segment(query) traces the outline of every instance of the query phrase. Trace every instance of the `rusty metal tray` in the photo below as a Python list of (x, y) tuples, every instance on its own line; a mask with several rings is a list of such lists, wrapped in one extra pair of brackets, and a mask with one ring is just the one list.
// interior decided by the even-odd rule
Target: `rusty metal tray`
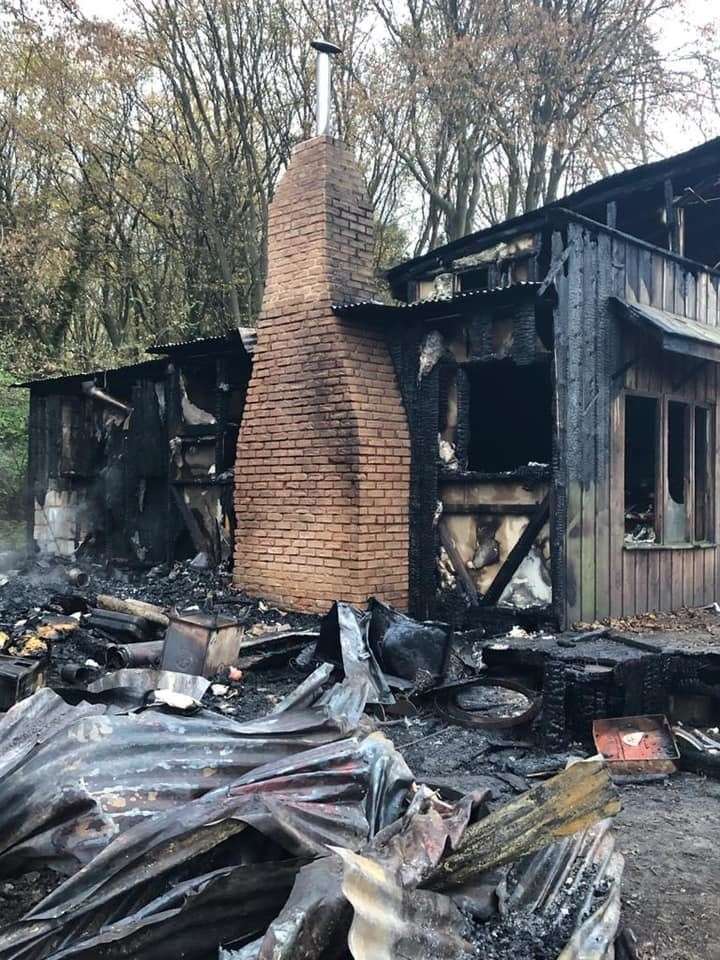
[(596, 719), (593, 724), (593, 739), (598, 750), (617, 772), (673, 772), (679, 752), (669, 721), (664, 715)]

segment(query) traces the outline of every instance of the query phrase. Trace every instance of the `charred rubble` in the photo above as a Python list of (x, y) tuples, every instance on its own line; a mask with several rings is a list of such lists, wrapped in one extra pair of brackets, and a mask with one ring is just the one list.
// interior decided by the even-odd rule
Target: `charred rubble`
[[(455, 631), (441, 621), (419, 623), (374, 599), (363, 608), (338, 602), (322, 617), (288, 612), (232, 590), (229, 572), (176, 564), (144, 576), (100, 566), (34, 560), (7, 574), (0, 599), (4, 649), (0, 677), (6, 711), (0, 722), (0, 837), (0, 958), (174, 957), (225, 958), (417, 956), (520, 958), (583, 956), (586, 944), (601, 942), (597, 955), (626, 955), (620, 917), (622, 864), (608, 819), (619, 807), (605, 761), (593, 757), (593, 720), (649, 709), (685, 719), (689, 751), (710, 756), (693, 725), (714, 716), (720, 666), (713, 650), (645, 634), (640, 639), (609, 628), (555, 635)], [(7, 662), (28, 666), (26, 687), (7, 686)], [(130, 664), (114, 661), (118, 647), (130, 654)]]
[[(522, 737), (533, 754), (531, 719), (522, 716), (505, 744), (499, 727), (458, 727), (456, 776), (415, 775), (407, 763), (419, 741), (428, 744), (435, 719), (447, 724), (443, 690), (472, 671), (457, 658), (453, 633), (445, 623), (419, 623), (374, 600), (363, 610), (339, 602), (322, 618), (289, 613), (232, 591), (226, 572), (178, 564), (149, 578), (92, 566), (32, 562), (0, 587), (3, 660), (35, 665), (28, 687), (10, 694), (0, 668), (7, 710), (0, 720), (3, 755), (0, 765), (0, 913), (0, 958), (171, 956), (199, 957), (369, 957), (407, 955), (536, 957), (541, 939), (548, 959), (606, 929), (608, 948), (618, 931), (622, 858), (615, 852), (606, 820), (619, 806), (603, 762), (586, 760), (563, 771), (569, 758), (587, 755), (576, 748), (555, 754), (551, 778), (533, 801), (533, 781), (511, 773), (508, 760)], [(114, 670), (116, 647), (141, 651), (156, 642), (163, 649), (152, 661)], [(483, 705), (508, 720), (519, 707), (508, 687), (506, 698)], [(559, 838), (566, 829), (584, 838), (571, 852)], [(543, 884), (545, 895), (529, 904), (527, 884)], [(367, 911), (379, 909), (383, 922), (368, 925)], [(525, 803), (539, 812), (528, 820), (521, 814)], [(558, 875), (577, 879), (558, 886)]]

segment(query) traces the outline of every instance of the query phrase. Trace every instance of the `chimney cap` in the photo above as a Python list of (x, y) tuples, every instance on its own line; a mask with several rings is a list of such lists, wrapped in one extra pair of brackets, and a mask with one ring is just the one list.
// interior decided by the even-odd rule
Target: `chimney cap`
[(324, 39), (321, 38), (310, 41), (310, 46), (320, 52), (328, 54), (337, 54), (342, 53), (342, 48)]

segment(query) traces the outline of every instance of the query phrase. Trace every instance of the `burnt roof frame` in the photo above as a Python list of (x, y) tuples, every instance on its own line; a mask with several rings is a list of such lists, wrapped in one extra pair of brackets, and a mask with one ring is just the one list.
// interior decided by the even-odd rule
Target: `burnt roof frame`
[[(607, 203), (637, 191), (650, 188), (676, 175), (687, 167), (693, 167), (700, 172), (706, 168), (710, 171), (720, 166), (720, 136), (676, 155), (613, 174), (549, 204), (465, 236), (391, 268), (384, 275), (390, 284), (413, 279), (427, 271), (449, 269), (453, 260), (512, 238), (520, 234), (532, 232), (542, 228), (550, 215), (558, 211), (572, 213), (568, 205), (586, 206)], [(697, 265), (706, 268), (704, 264)]]

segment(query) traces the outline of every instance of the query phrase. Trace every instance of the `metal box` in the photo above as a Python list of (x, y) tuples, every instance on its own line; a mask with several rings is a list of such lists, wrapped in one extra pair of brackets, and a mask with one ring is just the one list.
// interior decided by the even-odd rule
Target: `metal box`
[(166, 635), (161, 665), (161, 669), (207, 677), (212, 677), (221, 670), (237, 662), (243, 635), (243, 626), (235, 620), (221, 615), (212, 615), (201, 612), (190, 612), (180, 613), (173, 611), (170, 616), (170, 622)]
[(31, 695), (40, 687), (44, 685), (45, 673), (42, 665), (39, 661), (29, 658), (0, 655), (0, 711), (6, 711), (19, 701)]

